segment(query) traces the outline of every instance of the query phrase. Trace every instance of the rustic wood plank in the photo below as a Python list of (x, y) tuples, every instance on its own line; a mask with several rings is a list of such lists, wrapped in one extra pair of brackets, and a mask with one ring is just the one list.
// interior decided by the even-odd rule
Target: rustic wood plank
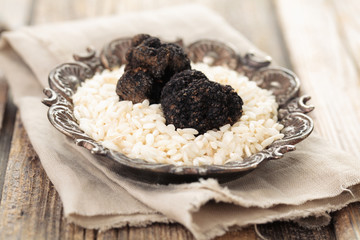
[[(360, 203), (358, 202), (356, 203), (350, 204), (348, 207), (341, 210), (335, 214), (334, 219), (334, 224), (336, 236), (338, 240), (356, 239), (360, 239)], [(350, 225), (351, 227), (353, 229), (350, 229)]]
[[(257, 47), (271, 56), (278, 64), (287, 68), (291, 68), (290, 62), (286, 50), (282, 34), (277, 21), (277, 17), (274, 11), (274, 7), (272, 1), (265, 0), (249, 1), (240, 1), (234, 0), (224, 4), (220, 1), (213, 1), (210, 6), (215, 11), (221, 15), (231, 25), (253, 43)], [(230, 12), (229, 8), (233, 9)]]
[(147, 239), (151, 240), (162, 239), (176, 239), (183, 240), (194, 239), (194, 238), (190, 232), (185, 229), (185, 228), (178, 224), (154, 224), (149, 227), (143, 227), (129, 228), (128, 233), (129, 240), (130, 239)]
[(299, 227), (296, 223), (288, 222), (275, 222), (271, 224), (259, 225), (258, 227), (259, 233), (264, 237), (268, 239), (304, 239), (321, 240), (325, 240), (336, 239), (335, 235), (333, 231), (330, 227), (323, 227), (316, 229), (312, 229), (310, 230), (305, 228)]
[(32, 239), (36, 240), (41, 239), (94, 239), (95, 234), (90, 229), (85, 233), (84, 229), (73, 224), (67, 223), (62, 214), (62, 205), (59, 196), (42, 167), (38, 157), (32, 147), (18, 114), (16, 122), (10, 154), (6, 172), (5, 181), (0, 209), (0, 239)]
[(360, 15), (358, 14), (360, 11), (360, 1), (348, 0), (344, 1), (336, 0), (332, 0), (334, 7), (335, 14), (337, 18), (339, 34), (343, 39), (345, 49), (352, 58), (354, 64), (356, 65), (358, 74), (360, 74), (360, 30), (359, 32), (360, 26)]
[[(35, 8), (33, 12), (34, 15), (32, 21), (33, 24), (37, 24), (70, 20), (79, 19), (112, 14), (116, 14), (116, 5), (118, 1), (114, 0), (96, 0), (92, 1), (86, 0), (72, 1), (70, 0), (58, 1), (36, 0), (36, 4)], [(53, 10), (56, 9), (56, 11)]]
[(97, 236), (96, 234), (96, 239), (99, 240), (106, 240), (119, 239), (123, 239), (125, 240), (129, 239), (128, 234), (128, 228), (126, 227), (122, 227), (124, 228), (117, 229), (113, 229), (105, 231), (98, 232)]
[(38, 24), (49, 23), (53, 22), (71, 20), (76, 18), (71, 15), (73, 12), (71, 7), (71, 1), (55, 1), (37, 0), (35, 3), (34, 9), (33, 11), (32, 22), (34, 25)]
[(217, 237), (213, 240), (231, 240), (235, 239), (250, 240), (260, 239), (255, 230), (254, 226), (244, 228), (235, 230), (237, 229), (236, 228), (232, 230), (231, 230), (222, 236), (218, 237)]
[[(119, 237), (116, 239), (145, 239), (149, 240), (166, 239), (189, 240), (195, 239), (192, 234), (179, 224), (154, 224), (148, 227), (144, 227), (128, 228), (128, 238)], [(221, 236), (214, 238), (214, 240), (226, 240), (235, 239), (252, 240), (257, 238), (257, 236), (253, 226), (241, 229), (233, 229), (225, 234)]]
[[(316, 106), (314, 114), (316, 131), (346, 151), (353, 153), (356, 157), (360, 157), (360, 127), (359, 123), (360, 117), (360, 105), (357, 100), (360, 95), (359, 72), (358, 62), (354, 61), (359, 51), (353, 51), (358, 46), (358, 41), (348, 36), (343, 38), (344, 32), (355, 31), (360, 32), (360, 25), (355, 23), (358, 18), (355, 13), (351, 14), (349, 9), (360, 4), (356, 1), (340, 2), (316, 1), (293, 1), (277, 0), (277, 7), (290, 53), (290, 58), (296, 71), (302, 80), (303, 90), (313, 97), (311, 102)], [(334, 228), (337, 239), (360, 239), (360, 217), (358, 213), (358, 202), (334, 214)]]
[(95, 233), (90, 230), (86, 231), (82, 228), (66, 222), (62, 215), (62, 205), (58, 194), (43, 169), (39, 160), (30, 143), (19, 117), (17, 117), (13, 140), (6, 175), (0, 211), (0, 239), (35, 239), (95, 239)]
[(15, 29), (21, 26), (28, 24), (30, 20), (31, 10), (32, 5), (34, 0), (10, 0), (12, 1), (4, 0), (0, 0), (0, 25), (2, 24), (6, 27), (10, 29)]
[(5, 112), (5, 108), (8, 96), (8, 86), (1, 72), (0, 73), (0, 130), (1, 130), (4, 117)]
[(59, 197), (42, 168), (39, 160), (28, 139), (25, 131), (18, 116), (16, 122), (12, 145), (7, 168), (0, 210), (0, 239), (57, 239), (59, 235), (60, 222), (58, 220), (61, 215), (62, 208)]
[(360, 2), (355, 0), (340, 1), (338, 0), (331, 0), (334, 8), (334, 14), (337, 19), (337, 28), (344, 50), (347, 54), (349, 58), (352, 62), (354, 69), (353, 71), (357, 73), (351, 78), (345, 82), (352, 81), (351, 84), (344, 89), (349, 98), (355, 100), (352, 103), (356, 112), (359, 120), (360, 116), (360, 102), (355, 99), (359, 99), (360, 79), (360, 15), (358, 14), (360, 10)]
[[(359, 14), (360, 8), (360, 1), (345, 1), (333, 0), (332, 3), (334, 7), (334, 13), (337, 18), (337, 27), (345, 50), (351, 59), (358, 76), (360, 76), (360, 18)], [(334, 227), (337, 238), (341, 240), (350, 239), (360, 239), (360, 203), (354, 203), (334, 214)], [(358, 99), (357, 91), (349, 90), (348, 93), (351, 99)], [(355, 100), (354, 104), (356, 109), (360, 110), (360, 102)], [(358, 89), (360, 88), (360, 78), (357, 79)], [(351, 225), (352, 230), (348, 231)]]
[(355, 133), (360, 133), (360, 126), (358, 123), (360, 119), (360, 109), (356, 102), (357, 98), (352, 99), (352, 96), (360, 96), (360, 88), (358, 82), (359, 77), (357, 73), (356, 68), (351, 58), (344, 47), (344, 43), (339, 36), (339, 32), (337, 28), (337, 19), (331, 4), (326, 1), (290, 1), (278, 0), (277, 3), (286, 41), (290, 52), (290, 58), (296, 72), (302, 81), (302, 90), (313, 97), (311, 102), (317, 107), (314, 113), (316, 131), (345, 150), (351, 152), (359, 157), (360, 155), (360, 135)]
[[(91, 229), (87, 231), (83, 228), (74, 224), (67, 223), (65, 219), (58, 219), (56, 220), (62, 222), (65, 226), (62, 230), (61, 228), (62, 233), (60, 238), (57, 239), (76, 240), (85, 240), (96, 239), (95, 237), (91, 238), (89, 237), (92, 233)], [(88, 231), (88, 235), (87, 233)]]
[(6, 168), (7, 166), (13, 132), (14, 126), (14, 122), (17, 109), (15, 105), (13, 104), (12, 99), (8, 91), (7, 83), (3, 80), (0, 79), (0, 118), (1, 122), (0, 127), (0, 202), (1, 204), (1, 199), (3, 187), (5, 179)]

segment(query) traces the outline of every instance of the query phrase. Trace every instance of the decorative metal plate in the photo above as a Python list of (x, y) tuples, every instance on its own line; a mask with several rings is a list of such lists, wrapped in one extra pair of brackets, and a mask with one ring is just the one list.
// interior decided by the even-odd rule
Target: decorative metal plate
[(130, 45), (130, 38), (120, 38), (112, 41), (104, 47), (99, 55), (92, 49), (87, 49), (87, 55), (73, 55), (76, 62), (63, 64), (55, 68), (49, 75), (49, 88), (43, 89), (47, 97), (42, 102), (49, 107), (48, 114), (49, 120), (54, 127), (67, 136), (73, 139), (76, 144), (86, 148), (95, 156), (99, 163), (104, 165), (119, 174), (140, 181), (164, 184), (189, 182), (211, 177), (216, 178), (221, 182), (229, 181), (240, 177), (255, 169), (258, 165), (266, 160), (279, 159), (287, 152), (295, 150), (295, 145), (310, 135), (313, 129), (313, 120), (305, 114), (311, 111), (315, 108), (305, 104), (311, 98), (307, 96), (298, 97), (300, 82), (294, 73), (284, 68), (271, 66), (271, 57), (262, 58), (251, 53), (241, 56), (231, 47), (221, 42), (212, 40), (200, 40), (189, 45), (184, 48), (192, 62), (204, 61), (211, 65), (224, 65), (244, 74), (257, 83), (258, 86), (272, 91), (279, 105), (279, 120), (285, 127), (281, 132), (285, 135), (283, 139), (275, 141), (265, 149), (241, 161), (235, 161), (222, 165), (186, 166), (177, 166), (170, 164), (157, 164), (149, 163), (141, 159), (132, 159), (119, 152), (105, 148), (81, 130), (73, 114), (72, 96), (84, 80), (92, 77), (95, 72), (113, 68), (126, 63), (125, 54)]

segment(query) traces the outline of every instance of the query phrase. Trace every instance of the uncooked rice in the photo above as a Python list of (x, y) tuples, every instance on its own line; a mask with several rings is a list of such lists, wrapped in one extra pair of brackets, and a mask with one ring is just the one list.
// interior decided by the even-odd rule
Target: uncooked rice
[(169, 163), (177, 165), (195, 165), (193, 166), (216, 164), (221, 165), (231, 161), (241, 161), (245, 158), (260, 151), (277, 139), (281, 139), (284, 135), (279, 132), (284, 127), (277, 122), (277, 104), (274, 96), (270, 91), (257, 87), (255, 82), (249, 81), (247, 77), (227, 68), (218, 66), (212, 67), (204, 63), (192, 64), (192, 68), (202, 71), (210, 80), (229, 85), (235, 89), (244, 101), (243, 114), (239, 121), (231, 126), (228, 124), (223, 126), (218, 130), (210, 130), (199, 136), (197, 130), (191, 128), (181, 129), (175, 129), (174, 124), (166, 125), (160, 104), (149, 104), (149, 100), (145, 100), (141, 103), (134, 104), (130, 101), (120, 101), (115, 91), (117, 81), (123, 73), (124, 66), (111, 71), (107, 70), (97, 74), (91, 79), (85, 80), (73, 96), (74, 110), (75, 117), (78, 121), (80, 128), (87, 134), (97, 141), (101, 142), (105, 147), (118, 151), (132, 158), (139, 158), (154, 163)]

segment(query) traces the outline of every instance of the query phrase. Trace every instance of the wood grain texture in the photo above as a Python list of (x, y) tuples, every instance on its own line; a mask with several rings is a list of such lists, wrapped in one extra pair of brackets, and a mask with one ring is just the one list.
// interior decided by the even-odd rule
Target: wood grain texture
[[(350, 204), (349, 206), (341, 210), (335, 214), (333, 219), (336, 236), (338, 240), (356, 239), (360, 239), (360, 203), (358, 202), (356, 203)], [(348, 227), (351, 226), (351, 228)]]
[(38, 157), (32, 147), (19, 117), (17, 116), (13, 139), (8, 163), (6, 173), (4, 186), (0, 209), (0, 239), (27, 239), (31, 240), (46, 239), (95, 239), (91, 236), (92, 230), (86, 230), (73, 224), (67, 223), (62, 214), (62, 205), (59, 196), (42, 167)]
[[(334, 0), (332, 1), (334, 8), (334, 13), (337, 18), (337, 26), (339, 30), (339, 35), (342, 39), (344, 49), (351, 59), (358, 77), (354, 82), (354, 86), (357, 85), (356, 89), (360, 89), (360, 15), (358, 14), (360, 10), (360, 1), (344, 1)], [(334, 225), (337, 238), (342, 240), (349, 239), (360, 239), (360, 203), (354, 203), (334, 214)], [(359, 98), (358, 91), (354, 90), (350, 90), (348, 93), (351, 99), (353, 99), (354, 108), (359, 112), (360, 110), (360, 102), (355, 100)], [(353, 229), (349, 231), (349, 226)], [(359, 130), (355, 135), (360, 133)]]
[(323, 240), (327, 240), (336, 239), (333, 229), (329, 226), (319, 228), (310, 230), (299, 226), (295, 223), (289, 222), (275, 222), (270, 224), (259, 225), (258, 228), (259, 233), (264, 237), (268, 239), (302, 239)]
[[(57, 1), (40, 0), (36, 0), (36, 4), (33, 11), (32, 24), (38, 24), (63, 21), (88, 18), (91, 17), (108, 15), (116, 13), (116, 6), (119, 1), (113, 0), (83, 0), (73, 1), (69, 0)], [(53, 10), (56, 9), (56, 11)]]
[(5, 112), (5, 108), (7, 100), (8, 94), (8, 86), (1, 72), (0, 73), (0, 129), (1, 131), (4, 116)]
[[(340, 35), (343, 39), (345, 49), (352, 58), (352, 62), (356, 65), (358, 76), (360, 73), (360, 14), (359, 16), (360, 8), (360, 1), (348, 0), (343, 1), (339, 0), (332, 0), (334, 7), (335, 14), (337, 17), (337, 22)], [(360, 78), (358, 82), (360, 88)]]
[(12, 101), (10, 94), (8, 94), (8, 86), (4, 79), (2, 81), (0, 78), (0, 118), (1, 122), (0, 127), (0, 204), (1, 200), (2, 193), (5, 177), (6, 170), (13, 133), (15, 117), (17, 109), (16, 108)]
[[(316, 131), (339, 147), (355, 155), (354, 161), (358, 161), (360, 154), (360, 107), (358, 99), (360, 95), (359, 72), (358, 64), (355, 60), (360, 51), (352, 51), (358, 45), (353, 38), (345, 37), (343, 33), (352, 30), (360, 32), (360, 25), (349, 19), (359, 18), (349, 8), (360, 5), (354, 1), (342, 2), (341, 6), (348, 6), (340, 8), (339, 1), (292, 1), (278, 0), (277, 5), (280, 19), (294, 68), (302, 81), (304, 91), (312, 96), (312, 102), (316, 107), (314, 114)], [(354, 204), (334, 214), (334, 225), (336, 237), (340, 239), (360, 239), (360, 218), (358, 214), (358, 204)]]
[(287, 44), (289, 49), (291, 61), (295, 71), (299, 76), (302, 81), (302, 90), (312, 97), (311, 103), (316, 106), (313, 116), (315, 119), (315, 130), (323, 136), (331, 141), (339, 147), (360, 157), (360, 125), (358, 124), (360, 120), (360, 109), (357, 98), (351, 98), (354, 96), (360, 96), (359, 79), (356, 69), (351, 57), (345, 49), (346, 44), (340, 36), (337, 22), (337, 18), (334, 13), (333, 5), (326, 1), (290, 1), (278, 0), (277, 4), (279, 15)]
[(48, 179), (40, 164), (39, 160), (28, 139), (25, 131), (18, 116), (16, 124), (6, 174), (0, 210), (0, 224), (1, 228), (0, 235), (0, 239), (53, 239), (58, 238), (61, 221), (58, 221), (62, 214), (61, 202), (54, 188)]

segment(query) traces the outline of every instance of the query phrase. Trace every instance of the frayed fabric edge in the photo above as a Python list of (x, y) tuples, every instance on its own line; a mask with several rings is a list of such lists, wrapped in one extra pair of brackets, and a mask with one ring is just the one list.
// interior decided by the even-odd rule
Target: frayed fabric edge
[(89, 229), (95, 229), (101, 231), (105, 231), (114, 228), (119, 228), (127, 226), (132, 227), (145, 227), (155, 223), (159, 223), (170, 224), (175, 222), (163, 216), (155, 215), (152, 214), (146, 215), (146, 219), (140, 219), (145, 217), (141, 214), (137, 215), (113, 215), (95, 216), (100, 218), (104, 217), (105, 221), (101, 224), (98, 222), (92, 223), (94, 216), (84, 216), (76, 214), (70, 214), (64, 217), (69, 221), (67, 222), (73, 223), (82, 227)]
[[(292, 210), (279, 216), (267, 216), (260, 220), (247, 222), (248, 223), (239, 224), (235, 218), (232, 222), (226, 224), (218, 225), (212, 228), (211, 231), (201, 232), (201, 228), (194, 222), (192, 220), (193, 218), (191, 217), (191, 224), (186, 224), (190, 226), (186, 226), (190, 232), (194, 235), (196, 239), (201, 240), (207, 240), (211, 239), (215, 237), (224, 235), (231, 227), (238, 227), (242, 228), (253, 225), (254, 226), (258, 224), (264, 224), (275, 221), (292, 221), (298, 224), (299, 226), (310, 229), (314, 229), (325, 226), (329, 224), (331, 220), (329, 213), (339, 210), (345, 207), (349, 204), (353, 202), (357, 201), (357, 198), (349, 197), (347, 200), (340, 204), (329, 204), (316, 207), (310, 207), (309, 209), (297, 210)], [(323, 218), (323, 221), (311, 221), (312, 218), (316, 218), (320, 219)], [(347, 191), (345, 191), (341, 194), (347, 194)]]

